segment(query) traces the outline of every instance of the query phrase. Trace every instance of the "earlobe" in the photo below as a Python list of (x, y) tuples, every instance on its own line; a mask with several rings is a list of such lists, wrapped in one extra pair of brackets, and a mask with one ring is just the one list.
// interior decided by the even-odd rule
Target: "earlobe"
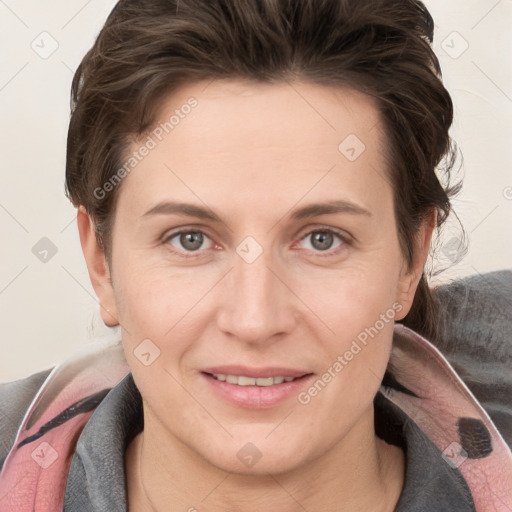
[(84, 206), (81, 205), (78, 209), (77, 214), (77, 222), (82, 250), (85, 258), (91, 282), (99, 301), (100, 307), (100, 313), (103, 321), (108, 327), (113, 327), (119, 324), (117, 309), (114, 296), (114, 292), (110, 278), (110, 273), (104, 251), (97, 240), (93, 221), (89, 216)]
[(411, 308), (419, 281), (421, 279), (421, 275), (412, 270), (406, 272), (400, 279), (397, 292), (397, 298), (396, 302), (400, 304), (401, 308), (399, 312), (395, 316), (395, 320), (402, 320), (409, 312)]
[(404, 270), (398, 282), (397, 295), (396, 301), (403, 307), (395, 317), (395, 320), (401, 320), (407, 315), (411, 308), (418, 285), (423, 274), (425, 263), (428, 256), (432, 236), (437, 220), (437, 211), (433, 210), (431, 214), (428, 218), (424, 220), (418, 231), (413, 252), (413, 259), (408, 269)]

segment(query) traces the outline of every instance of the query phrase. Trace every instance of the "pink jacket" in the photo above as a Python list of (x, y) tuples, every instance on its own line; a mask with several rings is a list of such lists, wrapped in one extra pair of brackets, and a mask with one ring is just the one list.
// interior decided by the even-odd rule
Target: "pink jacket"
[[(405, 412), (443, 453), (445, 463), (458, 467), (466, 480), (471, 491), (477, 512), (510, 512), (512, 508), (512, 453), (489, 416), (440, 351), (424, 338), (398, 323), (395, 327), (393, 347), (387, 369), (396, 384), (392, 387), (382, 384), (380, 390), (386, 397)], [(53, 512), (62, 509), (68, 470), (78, 437), (95, 408), (108, 391), (129, 372), (121, 344), (107, 346), (96, 344), (54, 368), (35, 397), (26, 414), (0, 474), (0, 512), (30, 511)], [(37, 445), (26, 441), (38, 439)]]

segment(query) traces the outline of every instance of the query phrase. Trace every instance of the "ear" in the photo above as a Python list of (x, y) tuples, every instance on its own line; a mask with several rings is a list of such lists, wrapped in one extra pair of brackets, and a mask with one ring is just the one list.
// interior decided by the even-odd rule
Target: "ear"
[(100, 308), (100, 313), (103, 321), (107, 326), (112, 327), (119, 325), (116, 303), (115, 304), (114, 292), (111, 280), (110, 272), (103, 248), (98, 243), (96, 236), (94, 224), (92, 220), (87, 213), (84, 206), (79, 206), (77, 214), (77, 221), (81, 245), (88, 269), (89, 274), (92, 285), (99, 300)]
[(396, 301), (402, 305), (402, 309), (395, 315), (395, 320), (402, 320), (409, 312), (412, 305), (417, 287), (423, 273), (426, 260), (428, 256), (432, 236), (437, 220), (437, 212), (434, 208), (431, 213), (423, 222), (418, 231), (414, 244), (413, 258), (409, 267), (410, 268), (406, 268), (407, 263), (405, 261), (398, 284)]

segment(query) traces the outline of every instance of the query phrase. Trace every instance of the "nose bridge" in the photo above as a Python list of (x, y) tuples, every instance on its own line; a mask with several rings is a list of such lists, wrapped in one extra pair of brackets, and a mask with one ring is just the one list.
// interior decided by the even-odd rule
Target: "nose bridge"
[(233, 269), (225, 286), (219, 322), (221, 329), (225, 332), (229, 332), (244, 341), (253, 343), (267, 340), (276, 334), (286, 332), (292, 328), (293, 316), (291, 311), (290, 294), (285, 285), (276, 276), (276, 265), (271, 248), (264, 248), (253, 239), (244, 241), (238, 246), (233, 258)]

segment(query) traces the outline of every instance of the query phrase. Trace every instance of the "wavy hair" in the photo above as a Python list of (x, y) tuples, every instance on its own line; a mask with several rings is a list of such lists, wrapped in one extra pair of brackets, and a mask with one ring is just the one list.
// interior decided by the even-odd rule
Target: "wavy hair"
[[(414, 0), (121, 0), (114, 7), (93, 45), (80, 64), (72, 81), (71, 118), (68, 133), (65, 188), (67, 196), (75, 206), (83, 205), (95, 223), (97, 239), (111, 265), (111, 236), (120, 185), (104, 197), (98, 198), (94, 191), (112, 178), (120, 166), (131, 141), (144, 134), (154, 122), (160, 102), (182, 84), (207, 79), (237, 78), (272, 83), (296, 79), (320, 85), (347, 86), (376, 98), (388, 142), (385, 156), (394, 193), (394, 207), (400, 245), (406, 261), (411, 262), (416, 234), (420, 224), (433, 210), (437, 210), (437, 228), (441, 227), (451, 210), (450, 198), (459, 191), (461, 184), (450, 185), (450, 174), (456, 158), (456, 147), (448, 133), (453, 117), (452, 101), (442, 82), (440, 64), (432, 48), (434, 29), (433, 19), (422, 2)], [(401, 322), (435, 342), (438, 335), (436, 305), (424, 270), (410, 312)], [(445, 186), (438, 177), (442, 160)]]

